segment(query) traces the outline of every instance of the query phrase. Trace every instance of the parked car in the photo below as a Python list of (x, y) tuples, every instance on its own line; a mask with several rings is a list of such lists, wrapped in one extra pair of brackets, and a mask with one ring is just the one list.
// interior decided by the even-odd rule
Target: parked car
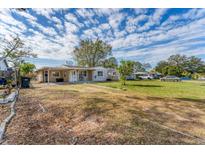
[(128, 76), (127, 75), (126, 80), (135, 80), (135, 77), (132, 75)]
[(178, 77), (174, 76), (167, 76), (159, 79), (161, 80), (159, 81), (169, 81), (176, 82), (180, 82), (182, 80)]
[(191, 78), (187, 77), (182, 77), (179, 79), (184, 80), (191, 80)]
[(205, 81), (205, 77), (202, 77), (198, 78), (198, 80), (203, 81)]
[(140, 79), (147, 79), (150, 80), (155, 78), (151, 75), (142, 75), (144, 76), (139, 76)]

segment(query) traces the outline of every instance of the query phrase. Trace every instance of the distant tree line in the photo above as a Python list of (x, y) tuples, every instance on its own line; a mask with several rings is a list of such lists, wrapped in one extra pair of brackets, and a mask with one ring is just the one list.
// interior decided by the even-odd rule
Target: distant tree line
[(197, 78), (197, 74), (204, 73), (205, 73), (205, 62), (201, 59), (197, 57), (193, 56), (188, 57), (184, 55), (176, 54), (177, 55), (172, 55), (166, 60), (161, 61), (156, 65), (155, 70), (156, 71), (163, 74), (164, 75), (174, 75), (180, 77), (186, 77), (193, 78)]

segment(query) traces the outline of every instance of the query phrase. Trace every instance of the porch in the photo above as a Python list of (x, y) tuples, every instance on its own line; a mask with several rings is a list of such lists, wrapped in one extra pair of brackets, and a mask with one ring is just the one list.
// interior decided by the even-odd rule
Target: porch
[(38, 72), (37, 78), (38, 78), (37, 80), (41, 82), (48, 83), (65, 82), (65, 83), (68, 82), (68, 83), (83, 82), (92, 81), (93, 71), (94, 70), (78, 69), (45, 69)]

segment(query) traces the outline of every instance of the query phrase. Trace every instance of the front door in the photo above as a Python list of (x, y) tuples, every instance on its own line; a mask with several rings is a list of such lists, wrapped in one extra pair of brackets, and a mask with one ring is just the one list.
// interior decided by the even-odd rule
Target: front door
[(87, 71), (80, 71), (79, 74), (79, 81), (86, 81), (87, 79)]
[(45, 71), (44, 74), (44, 81), (47, 82), (48, 82), (48, 71)]
[(76, 70), (72, 70), (71, 72), (70, 70), (69, 77), (69, 82), (77, 82), (77, 71)]

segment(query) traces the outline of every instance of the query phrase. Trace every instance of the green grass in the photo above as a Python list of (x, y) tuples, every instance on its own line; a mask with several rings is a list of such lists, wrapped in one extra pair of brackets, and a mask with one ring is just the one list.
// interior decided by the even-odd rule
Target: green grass
[(129, 92), (133, 92), (140, 95), (145, 96), (157, 97), (161, 97), (166, 98), (164, 97), (174, 98), (178, 98), (197, 99), (205, 99), (205, 82), (201, 82), (195, 81), (191, 82), (185, 81), (187, 82), (163, 82), (156, 80), (148, 81), (142, 80), (144, 81), (126, 81), (126, 85), (124, 86), (122, 86), (120, 81), (116, 82), (109, 82), (95, 83), (99, 85), (115, 88), (122, 89), (126, 88), (125, 89)]

